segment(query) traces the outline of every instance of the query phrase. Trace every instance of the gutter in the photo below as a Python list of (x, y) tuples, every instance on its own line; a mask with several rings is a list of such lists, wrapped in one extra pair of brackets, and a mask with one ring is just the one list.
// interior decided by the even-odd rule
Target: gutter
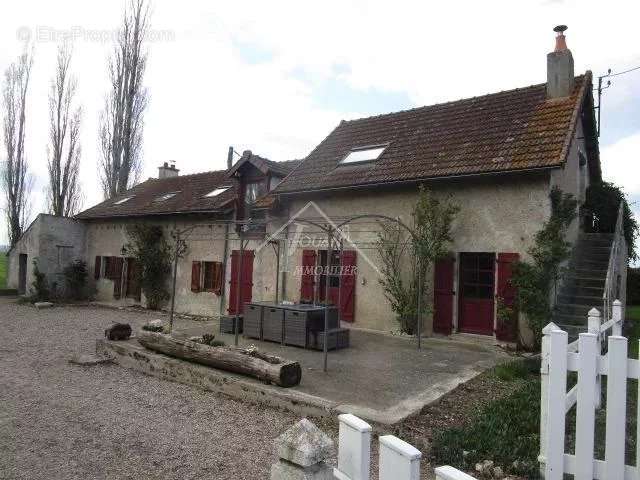
[(437, 177), (429, 177), (407, 180), (389, 181), (370, 183), (358, 185), (351, 185), (304, 190), (300, 190), (280, 192), (273, 192), (274, 194), (283, 196), (310, 193), (348, 190), (359, 189), (364, 189), (383, 186), (399, 186), (417, 184), (429, 181), (438, 181), (454, 179), (463, 179), (475, 177), (498, 176), (519, 173), (523, 173), (544, 172), (563, 167), (562, 163), (559, 165), (538, 167), (514, 170), (498, 171), (441, 176)]

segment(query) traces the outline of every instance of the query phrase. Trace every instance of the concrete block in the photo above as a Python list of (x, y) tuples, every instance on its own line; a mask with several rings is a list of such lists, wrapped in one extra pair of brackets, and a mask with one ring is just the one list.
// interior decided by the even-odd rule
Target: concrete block
[(69, 361), (69, 363), (85, 366), (90, 366), (105, 363), (111, 362), (112, 360), (111, 358), (107, 357), (89, 354), (77, 354), (72, 357)]
[(369, 480), (370, 476), (370, 449), (372, 426), (352, 414), (341, 414), (339, 417), (339, 440), (338, 467), (334, 470), (334, 474), (338, 479), (361, 480)]
[(271, 467), (271, 480), (334, 480), (331, 469), (327, 464), (323, 462), (307, 467), (301, 467), (284, 461), (279, 461)]
[(421, 452), (411, 445), (392, 435), (379, 436), (379, 476), (380, 480), (391, 480), (400, 478), (410, 480), (419, 480), (420, 476), (420, 466)]
[(332, 455), (334, 450), (333, 441), (323, 432), (305, 417), (275, 440), (276, 452), (278, 457), (301, 467), (308, 467), (324, 461)]
[(53, 303), (49, 302), (37, 302), (33, 305), (38, 309), (42, 309), (51, 308), (53, 305)]

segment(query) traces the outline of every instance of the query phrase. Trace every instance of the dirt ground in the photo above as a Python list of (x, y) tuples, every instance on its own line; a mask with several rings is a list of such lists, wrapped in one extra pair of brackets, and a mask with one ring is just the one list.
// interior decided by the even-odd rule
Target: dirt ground
[[(179, 384), (164, 381), (110, 364), (87, 367), (72, 365), (68, 361), (74, 353), (93, 353), (96, 339), (115, 321), (125, 321), (135, 328), (160, 315), (148, 312), (73, 306), (39, 310), (27, 305), (18, 305), (14, 299), (0, 298), (0, 479), (265, 479), (274, 460), (273, 440), (299, 419), (295, 414), (259, 405), (252, 405)], [(395, 427), (375, 428), (375, 434), (395, 433), (427, 454), (432, 431), (461, 423), (478, 406), (505, 393), (496, 382), (483, 375), (457, 388), (416, 416)], [(311, 419), (337, 442), (337, 419)], [(377, 442), (374, 434), (372, 468), (372, 478), (377, 478)], [(429, 459), (425, 454), (422, 464), (422, 478), (431, 478)], [(178, 320), (183, 327), (195, 320)]]

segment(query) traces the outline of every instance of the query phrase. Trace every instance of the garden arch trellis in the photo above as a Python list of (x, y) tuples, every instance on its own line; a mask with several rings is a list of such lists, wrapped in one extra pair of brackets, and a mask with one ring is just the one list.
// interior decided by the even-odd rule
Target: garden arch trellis
[[(236, 283), (236, 288), (240, 289), (242, 282), (243, 263), (244, 251), (249, 241), (255, 239), (246, 237), (246, 230), (251, 227), (266, 227), (268, 222), (249, 220), (224, 220), (192, 225), (182, 229), (174, 229), (172, 234), (175, 240), (170, 313), (170, 329), (172, 328), (175, 311), (175, 302), (177, 267), (178, 260), (186, 253), (186, 242), (190, 233), (198, 228), (218, 226), (226, 226), (223, 241), (238, 241), (240, 248), (238, 275)], [(330, 263), (333, 253), (333, 245), (339, 241), (341, 254), (344, 247), (344, 242), (348, 241), (358, 249), (354, 242), (343, 237), (342, 229), (360, 220), (370, 220), (391, 222), (402, 228), (414, 241), (417, 237), (415, 231), (399, 219), (380, 214), (362, 214), (348, 217), (338, 223), (333, 221), (328, 217), (317, 220), (306, 218), (295, 218), (295, 222), (311, 225), (317, 228), (326, 235), (327, 245), (327, 270), (331, 269)], [(416, 330), (417, 346), (421, 350), (421, 329), (423, 281), (421, 264), (417, 269), (418, 281), (416, 296), (417, 312)], [(272, 245), (276, 256), (276, 302), (279, 294), (280, 260), (280, 240), (271, 239), (267, 242)], [(237, 347), (239, 336), (239, 308), (236, 308), (234, 327), (234, 342)], [(323, 371), (328, 371), (328, 341), (324, 340), (323, 345)], [(327, 336), (329, 321), (329, 310), (325, 308), (324, 323), (325, 340)], [(329, 298), (329, 274), (325, 283), (325, 301)], [(230, 227), (239, 227), (231, 236)], [(240, 291), (236, 293), (237, 302), (241, 301)], [(226, 273), (226, 250), (225, 252), (225, 271)], [(212, 238), (211, 234), (204, 237)], [(339, 283), (343, 280), (339, 277)]]

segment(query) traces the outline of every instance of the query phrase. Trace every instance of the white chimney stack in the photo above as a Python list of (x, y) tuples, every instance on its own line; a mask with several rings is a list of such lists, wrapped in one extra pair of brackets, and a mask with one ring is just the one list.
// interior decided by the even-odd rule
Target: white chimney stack
[(564, 33), (567, 29), (567, 25), (558, 25), (553, 29), (557, 34), (556, 39), (556, 43), (554, 51), (547, 54), (547, 99), (567, 97), (572, 94), (574, 83), (574, 63), (571, 51), (567, 48), (566, 39)]
[(179, 174), (179, 170), (175, 166), (175, 162), (171, 160), (171, 164), (164, 162), (163, 165), (158, 168), (159, 173), (157, 178), (161, 179), (173, 177), (177, 177)]

